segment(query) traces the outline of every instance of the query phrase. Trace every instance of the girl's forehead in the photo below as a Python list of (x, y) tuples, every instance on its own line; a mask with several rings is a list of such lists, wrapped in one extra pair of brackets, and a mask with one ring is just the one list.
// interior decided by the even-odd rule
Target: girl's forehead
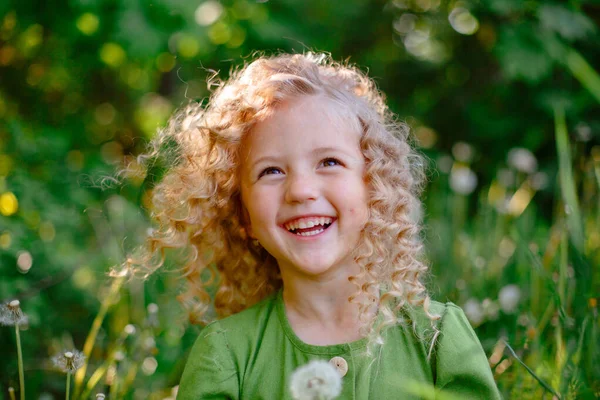
[(317, 147), (325, 147), (358, 148), (362, 128), (357, 116), (348, 105), (323, 95), (313, 95), (290, 100), (281, 104), (266, 118), (255, 125), (251, 131), (247, 133), (242, 143), (243, 162), (269, 152), (278, 151), (285, 151), (289, 153), (305, 152)]
[(317, 131), (323, 134), (328, 133), (352, 131), (359, 135), (361, 128), (358, 117), (349, 105), (324, 95), (312, 95), (288, 100), (282, 103), (270, 113), (268, 117), (256, 124), (250, 133), (259, 138), (266, 132), (275, 130), (281, 133), (292, 131), (298, 131), (298, 133), (305, 133)]

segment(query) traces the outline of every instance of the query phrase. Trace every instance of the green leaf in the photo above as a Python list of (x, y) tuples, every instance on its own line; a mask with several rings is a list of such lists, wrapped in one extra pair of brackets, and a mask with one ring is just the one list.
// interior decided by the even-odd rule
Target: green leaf
[(583, 14), (568, 9), (558, 5), (543, 5), (538, 12), (538, 17), (544, 27), (557, 33), (565, 39), (571, 41), (584, 38), (595, 32), (596, 28), (592, 20)]
[(501, 31), (498, 43), (495, 49), (498, 58), (503, 71), (507, 78), (515, 80), (524, 80), (531, 83), (537, 83), (549, 76), (554, 63), (550, 56), (545, 52), (543, 44), (543, 39), (538, 31), (529, 26), (523, 24), (519, 26), (506, 28)]

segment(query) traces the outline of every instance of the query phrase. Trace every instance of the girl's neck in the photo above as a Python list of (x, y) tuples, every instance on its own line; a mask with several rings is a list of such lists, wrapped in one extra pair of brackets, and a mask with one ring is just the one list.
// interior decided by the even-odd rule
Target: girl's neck
[[(283, 300), (288, 320), (298, 336), (306, 342), (306, 336), (310, 336), (306, 332), (312, 332), (318, 337), (330, 337), (330, 341), (346, 342), (359, 339), (358, 334), (360, 326), (358, 304), (349, 302), (349, 297), (357, 295), (358, 291), (358, 286), (348, 280), (349, 276), (358, 273), (358, 266), (349, 273), (339, 273), (324, 279), (292, 276), (282, 273), (283, 283)], [(356, 298), (361, 300), (361, 294)], [(301, 333), (305, 332), (305, 338)], [(340, 333), (341, 337), (336, 337)]]
[(283, 295), (283, 300), (286, 307), (286, 312), (289, 317), (325, 327), (346, 325), (358, 320), (358, 306), (348, 301), (349, 297), (357, 292), (357, 287), (346, 280), (343, 284), (327, 284), (317, 283), (310, 285), (284, 284)]

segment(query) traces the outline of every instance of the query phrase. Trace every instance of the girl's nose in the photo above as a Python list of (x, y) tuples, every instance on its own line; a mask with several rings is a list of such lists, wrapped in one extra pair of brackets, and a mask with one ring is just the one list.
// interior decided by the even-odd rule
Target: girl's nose
[(288, 203), (301, 203), (312, 200), (317, 200), (319, 191), (318, 184), (313, 178), (306, 176), (293, 176), (288, 176), (285, 194), (285, 201)]

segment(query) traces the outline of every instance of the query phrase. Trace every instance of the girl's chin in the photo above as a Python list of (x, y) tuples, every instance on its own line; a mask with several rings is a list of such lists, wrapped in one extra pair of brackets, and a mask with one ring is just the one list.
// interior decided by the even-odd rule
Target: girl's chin
[(336, 268), (332, 263), (325, 263), (321, 262), (307, 262), (299, 263), (295, 264), (293, 268), (297, 271), (305, 275), (315, 276), (322, 275)]

